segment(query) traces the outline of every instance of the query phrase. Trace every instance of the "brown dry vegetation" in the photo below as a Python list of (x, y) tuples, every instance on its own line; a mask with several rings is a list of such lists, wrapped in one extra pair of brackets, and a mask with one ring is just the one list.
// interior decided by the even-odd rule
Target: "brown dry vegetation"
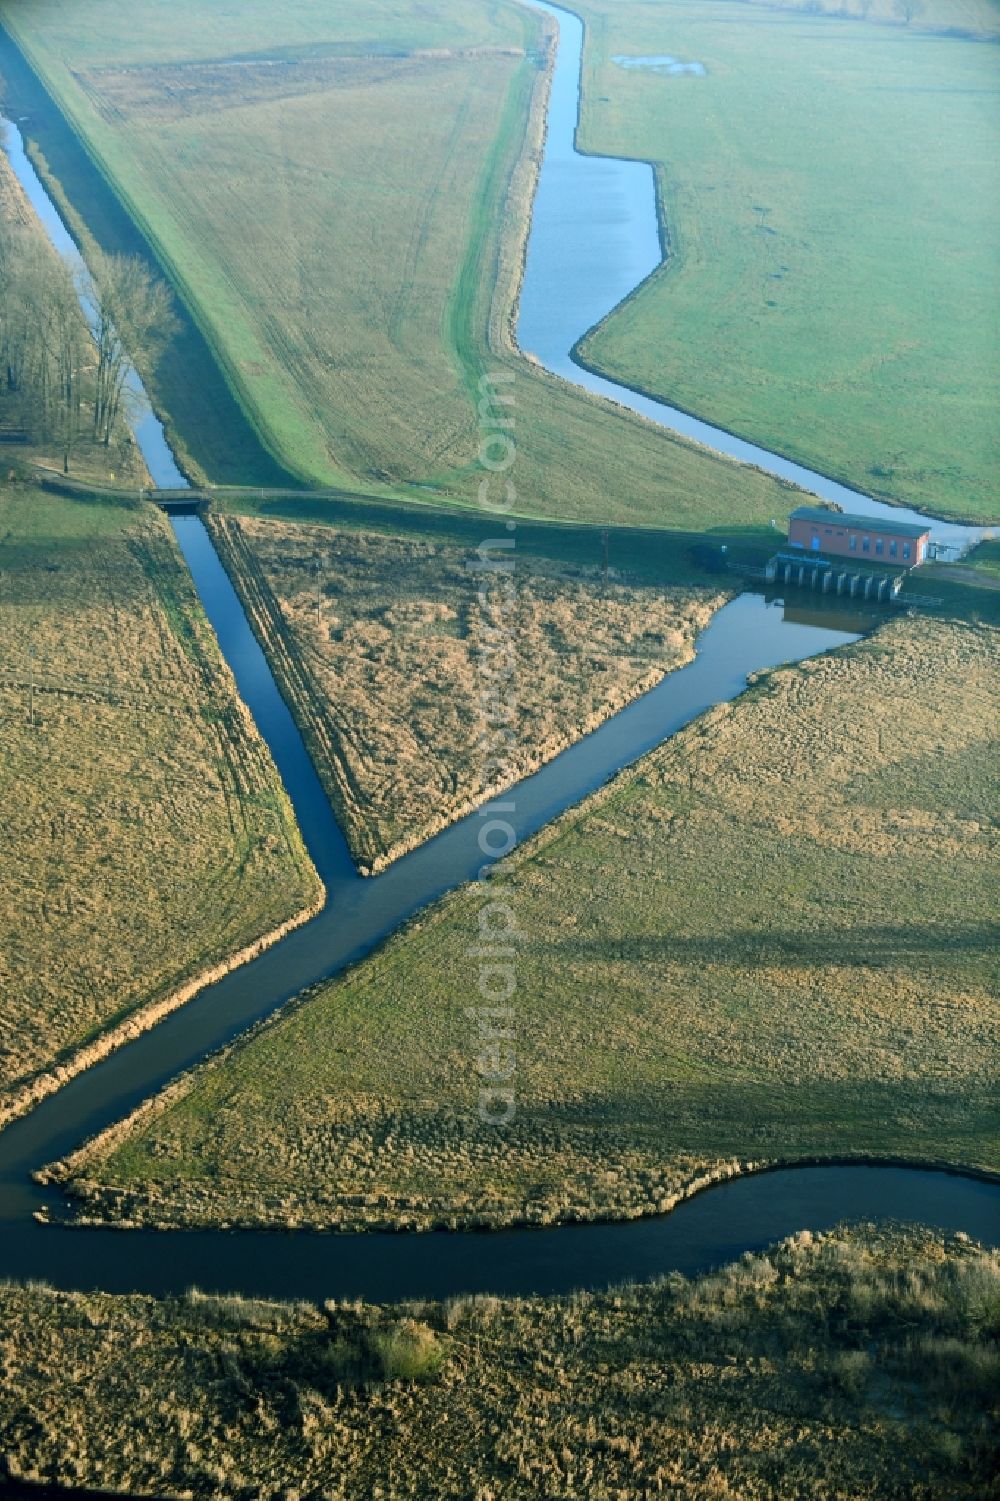
[(695, 1184), (748, 1163), (833, 1154), (900, 1155), (997, 1169), (999, 1159), (995, 1083), (1000, 1051), (992, 937), (995, 912), (996, 691), (1000, 633), (989, 627), (902, 618), (850, 649), (763, 676), (744, 697), (696, 722), (506, 861), (498, 876), (521, 931), (512, 1019), (516, 1116), (501, 1129), (478, 1118), (482, 1042), (467, 1009), (478, 1001), (475, 948), (485, 893), (471, 887), (452, 895), (372, 957), (181, 1081), (135, 1130), (81, 1155), (72, 1165), (86, 1215), (151, 1223), (251, 1223), (357, 1227), (528, 1222), (627, 1216), (666, 1210)]
[(709, 1275), (558, 1299), (464, 1299), (386, 1309), (358, 1304), (288, 1305), (197, 1295), (165, 1300), (57, 1293), (41, 1287), (0, 1287), (0, 1470), (14, 1476), (127, 1490), (131, 1495), (281, 1498), (459, 1497), (487, 1501), (531, 1495), (611, 1501), (663, 1494), (748, 1501), (836, 1497), (979, 1498), (995, 1494), (1000, 1258), (958, 1237), (864, 1229), (800, 1235)]
[[(617, 581), (603, 585), (597, 570), (517, 561), (513, 606), (495, 581), (488, 586), (486, 609), (477, 595), (484, 575), (469, 569), (476, 559), (456, 547), (279, 521), (217, 517), (210, 523), (221, 553), (246, 603), (362, 869), (375, 871), (481, 801), (486, 794), (522, 778), (693, 656), (695, 635), (727, 597), (717, 589), (632, 587)], [(488, 770), (481, 699), (492, 660), (507, 668), (506, 633), (515, 659), (503, 682), (516, 680), (516, 749), (503, 756), (503, 775)], [(503, 650), (490, 646), (499, 631)]]
[(0, 773), (0, 1117), (29, 1082), (99, 1044), (108, 1029), (150, 1006), (314, 904), (321, 894), (275, 769), (223, 662), (164, 517), (153, 508), (57, 497), (22, 485), (0, 487)]

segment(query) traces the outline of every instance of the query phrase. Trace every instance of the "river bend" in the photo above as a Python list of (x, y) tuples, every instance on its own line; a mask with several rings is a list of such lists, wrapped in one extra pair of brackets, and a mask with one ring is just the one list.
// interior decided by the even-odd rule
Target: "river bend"
[[(324, 912), (253, 961), (206, 989), (160, 1024), (62, 1088), (0, 1134), (0, 1276), (44, 1278), (56, 1287), (166, 1293), (190, 1286), (285, 1297), (361, 1296), (384, 1300), (472, 1291), (551, 1293), (717, 1264), (803, 1227), (821, 1229), (842, 1219), (910, 1218), (1000, 1244), (1000, 1188), (957, 1174), (895, 1166), (815, 1166), (785, 1169), (731, 1181), (699, 1194), (663, 1218), (542, 1230), (357, 1235), (262, 1232), (66, 1231), (37, 1223), (31, 1216), (59, 1193), (31, 1182), (30, 1170), (63, 1155), (308, 986), (363, 957), (421, 908), (474, 876), (481, 862), (476, 815), (453, 825), (372, 879), (359, 878), (306, 749), (200, 518), (176, 515), (171, 523), (224, 655), (278, 767), (328, 896)], [(549, 135), (532, 226), (521, 308), (520, 337), (551, 369), (730, 453), (737, 441), (673, 412), (580, 371), (567, 354), (579, 336), (652, 268), (648, 217), (639, 200), (652, 197), (651, 170), (634, 163), (606, 163), (610, 196), (578, 195), (601, 247), (587, 297), (560, 260), (572, 160), (589, 163), (574, 148), (581, 23), (560, 10), (562, 33), (552, 98)], [(748, 674), (832, 649), (858, 637), (840, 617), (804, 623), (786, 619), (781, 603), (746, 593), (720, 611), (698, 641), (695, 659), (504, 796), (517, 807), (510, 817), (522, 841), (705, 710), (742, 692)], [(134, 371), (129, 379), (138, 407), (137, 436), (156, 484), (176, 488), (183, 480)], [(78, 262), (76, 251), (24, 152), (20, 133), (8, 123), (5, 143), (12, 165), (60, 252)], [(735, 453), (859, 510), (901, 514), (770, 456), (744, 445)], [(629, 214), (614, 207), (615, 237), (597, 223), (621, 188), (615, 169), (627, 169)], [(947, 528), (967, 543), (973, 530)]]

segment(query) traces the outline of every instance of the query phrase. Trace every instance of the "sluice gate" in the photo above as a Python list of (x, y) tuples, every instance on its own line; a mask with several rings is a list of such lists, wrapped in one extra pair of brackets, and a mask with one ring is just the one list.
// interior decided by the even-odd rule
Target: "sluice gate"
[(822, 594), (881, 602), (892, 602), (900, 593), (905, 575), (903, 571), (894, 573), (869, 571), (818, 557), (778, 553), (770, 559), (765, 568), (765, 581), (818, 592)]

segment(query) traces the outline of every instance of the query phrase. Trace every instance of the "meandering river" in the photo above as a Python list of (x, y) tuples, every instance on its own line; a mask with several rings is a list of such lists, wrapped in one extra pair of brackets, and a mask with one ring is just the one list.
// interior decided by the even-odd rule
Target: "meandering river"
[[(473, 876), (481, 863), (476, 817), (455, 824), (375, 878), (359, 878), (297, 729), (200, 518), (181, 515), (172, 524), (219, 643), (284, 781), (329, 899), (321, 915), (53, 1095), (0, 1134), (0, 1277), (43, 1277), (57, 1287), (165, 1293), (196, 1283), (203, 1288), (292, 1297), (360, 1296), (383, 1300), (471, 1291), (555, 1292), (679, 1270), (691, 1273), (806, 1226), (818, 1230), (842, 1219), (910, 1218), (1000, 1244), (1000, 1187), (960, 1175), (895, 1166), (809, 1166), (738, 1178), (693, 1197), (668, 1216), (624, 1223), (482, 1233), (327, 1235), (242, 1232), (67, 1231), (39, 1224), (31, 1216), (58, 1193), (31, 1183), (30, 1170), (59, 1157), (308, 986), (362, 957), (422, 907)], [(558, 373), (740, 458), (780, 473), (852, 509), (884, 514), (890, 509), (579, 369), (568, 353), (580, 336), (660, 260), (650, 168), (600, 159), (602, 187), (579, 185), (596, 161), (573, 150), (582, 31), (576, 18), (560, 10), (561, 38), (552, 96), (548, 139), (531, 232), (519, 326), (520, 342)], [(856, 638), (867, 622), (798, 624), (760, 596), (746, 593), (719, 612), (699, 640), (695, 659), (509, 793), (518, 840), (523, 840), (709, 707), (740, 694), (750, 672), (815, 655)], [(136, 375), (129, 380), (140, 409), (136, 434), (156, 484), (173, 488), (184, 483)], [(12, 164), (56, 245), (68, 257), (79, 257), (27, 158), (17, 128), (7, 124), (6, 145)], [(965, 545), (973, 530), (934, 525), (937, 538)], [(567, 261), (567, 216), (571, 212), (576, 249)]]
[[(663, 402), (609, 380), (579, 364), (573, 354), (578, 341), (661, 266), (662, 254), (653, 168), (648, 163), (582, 154), (576, 148), (584, 28), (579, 16), (542, 0), (524, 2), (558, 20), (559, 38), (546, 120), (545, 148), (533, 209), (516, 330), (520, 347), (557, 375), (721, 453), (792, 482), (850, 512), (930, 525), (934, 542), (961, 552), (982, 535), (982, 529), (934, 520), (906, 507), (889, 506)], [(665, 78), (664, 87), (678, 86)], [(698, 80), (684, 86), (697, 89)]]

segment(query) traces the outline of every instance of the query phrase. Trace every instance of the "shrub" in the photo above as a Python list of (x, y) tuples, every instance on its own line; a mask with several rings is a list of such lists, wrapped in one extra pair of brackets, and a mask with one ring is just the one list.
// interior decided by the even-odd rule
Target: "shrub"
[(412, 1320), (406, 1320), (392, 1329), (374, 1332), (371, 1337), (371, 1346), (378, 1358), (383, 1378), (388, 1380), (426, 1381), (438, 1373), (445, 1359), (445, 1353), (433, 1331), (427, 1326)]

